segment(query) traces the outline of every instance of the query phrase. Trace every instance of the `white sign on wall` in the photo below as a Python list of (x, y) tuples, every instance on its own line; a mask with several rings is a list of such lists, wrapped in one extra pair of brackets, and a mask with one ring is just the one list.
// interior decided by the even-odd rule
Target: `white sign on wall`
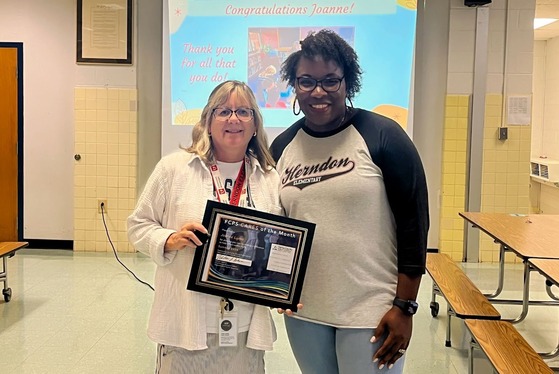
[(514, 96), (508, 96), (507, 101), (507, 125), (529, 125), (531, 122), (531, 96), (527, 95), (516, 95)]

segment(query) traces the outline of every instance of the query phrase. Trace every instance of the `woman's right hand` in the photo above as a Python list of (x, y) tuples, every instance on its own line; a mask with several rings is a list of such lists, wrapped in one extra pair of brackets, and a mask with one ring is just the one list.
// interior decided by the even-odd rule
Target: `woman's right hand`
[[(295, 312), (289, 309), (285, 309), (277, 308), (278, 315), (279, 314), (284, 314), (284, 313), (289, 316), (293, 316), (292, 315), (297, 312)], [(298, 303), (297, 306), (297, 310), (299, 310), (303, 308), (303, 304), (302, 303)]]
[(189, 222), (181, 227), (180, 231), (174, 233), (170, 235), (165, 242), (164, 251), (175, 251), (182, 250), (186, 248), (194, 249), (198, 246), (203, 244), (197, 237), (193, 231), (199, 231), (207, 234), (207, 231), (205, 227), (199, 223), (195, 222)]

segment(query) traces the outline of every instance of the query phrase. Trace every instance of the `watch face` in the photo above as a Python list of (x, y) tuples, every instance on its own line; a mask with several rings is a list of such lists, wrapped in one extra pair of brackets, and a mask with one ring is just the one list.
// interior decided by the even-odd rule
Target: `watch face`
[(393, 303), (393, 304), (397, 306), (405, 312), (403, 313), (405, 313), (409, 315), (414, 315), (417, 311), (418, 307), (418, 303), (412, 300), (404, 300), (396, 298)]

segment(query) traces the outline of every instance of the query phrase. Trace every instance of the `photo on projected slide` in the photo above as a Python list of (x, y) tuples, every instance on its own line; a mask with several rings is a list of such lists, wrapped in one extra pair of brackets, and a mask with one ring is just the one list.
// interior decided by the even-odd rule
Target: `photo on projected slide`
[(300, 40), (304, 39), (310, 31), (315, 32), (325, 28), (333, 30), (345, 39), (353, 47), (354, 27), (298, 27), (248, 28), (248, 49), (247, 82), (255, 94), (259, 108), (273, 108), (291, 111), (295, 96), (293, 88), (288, 86), (286, 82), (281, 79), (280, 73), (281, 65), (290, 54), (300, 49)]
[(295, 93), (280, 77), (281, 64), (289, 54), (301, 48), (299, 42), (311, 32), (327, 28), (339, 33), (356, 50), (363, 72), (361, 90), (352, 101), (354, 106), (374, 111), (392, 118), (406, 129), (410, 96), (416, 16), (416, 0), (356, 0), (348, 2), (344, 0), (302, 0), (293, 5), (264, 0), (257, 2), (246, 0), (231, 2), (220, 0), (169, 0), (169, 31), (170, 111), (172, 125), (194, 125), (199, 119), (211, 90), (222, 81), (234, 79), (246, 82), (253, 90), (264, 117), (264, 127), (287, 127), (299, 118), (291, 112)]

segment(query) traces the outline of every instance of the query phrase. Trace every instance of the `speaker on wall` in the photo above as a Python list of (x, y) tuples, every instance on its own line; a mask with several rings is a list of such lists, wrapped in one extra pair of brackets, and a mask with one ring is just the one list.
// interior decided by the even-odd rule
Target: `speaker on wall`
[(470, 7), (479, 6), (488, 4), (492, 2), (492, 0), (464, 0), (464, 5)]

